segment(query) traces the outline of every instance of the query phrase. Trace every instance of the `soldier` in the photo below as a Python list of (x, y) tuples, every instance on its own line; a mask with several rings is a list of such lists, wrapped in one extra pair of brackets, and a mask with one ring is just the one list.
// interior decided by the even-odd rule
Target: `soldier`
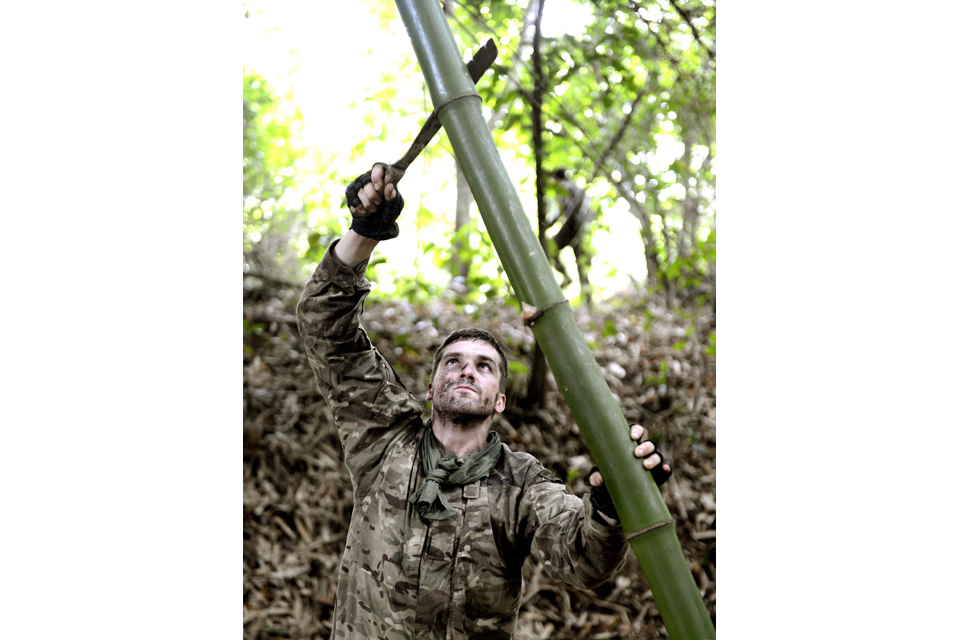
[(560, 258), (560, 254), (565, 247), (570, 246), (574, 253), (583, 300), (591, 307), (591, 292), (588, 277), (590, 263), (593, 253), (590, 238), (589, 224), (597, 217), (584, 190), (568, 177), (566, 169), (558, 168), (550, 175), (558, 187), (560, 194), (558, 212), (544, 224), (547, 230), (561, 219), (565, 218), (564, 224), (552, 238), (555, 248), (553, 255), (554, 266), (562, 276), (561, 288), (565, 288), (572, 282)]
[[(359, 324), (364, 301), (371, 288), (363, 273), (377, 243), (398, 236), (397, 218), (404, 203), (394, 184), (384, 184), (384, 164), (377, 164), (346, 189), (353, 222), (343, 237), (330, 246), (307, 285), (297, 309), (298, 326), (320, 388), (332, 409), (354, 490), (354, 509), (339, 573), (332, 638), (513, 638), (520, 603), (522, 566), (527, 555), (535, 555), (543, 563), (544, 573), (580, 588), (593, 588), (611, 577), (623, 564), (627, 543), (599, 472), (588, 479), (596, 489), (587, 501), (569, 494), (559, 479), (529, 454), (511, 451), (490, 428), (494, 416), (504, 410), (507, 364), (502, 348), (489, 333), (476, 329), (458, 330), (446, 339), (436, 353), (426, 399), (433, 403), (431, 420), (422, 420), (423, 404), (407, 390)], [(670, 472), (649, 440), (633, 452), (662, 484)], [(644, 429), (634, 424), (630, 434), (639, 441)]]

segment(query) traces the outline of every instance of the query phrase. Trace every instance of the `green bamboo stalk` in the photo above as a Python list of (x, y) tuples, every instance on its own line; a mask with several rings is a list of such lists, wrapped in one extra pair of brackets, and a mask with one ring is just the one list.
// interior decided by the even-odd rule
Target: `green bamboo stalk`
[(670, 636), (676, 640), (715, 639), (715, 631), (677, 539), (673, 520), (650, 473), (635, 459), (628, 426), (574, 320), (507, 173), (481, 111), (481, 102), (437, 0), (397, 0), (397, 5), (430, 90), (432, 100), (467, 179), (501, 262), (525, 309), (525, 317), (537, 316), (531, 327), (589, 449), (606, 482), (630, 542), (638, 558)]

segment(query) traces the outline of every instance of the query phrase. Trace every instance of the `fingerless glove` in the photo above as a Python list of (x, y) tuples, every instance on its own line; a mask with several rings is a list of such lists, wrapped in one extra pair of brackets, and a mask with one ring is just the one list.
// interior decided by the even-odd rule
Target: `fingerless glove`
[[(605, 483), (603, 485), (594, 488), (590, 498), (592, 504), (594, 508), (594, 519), (605, 524), (598, 514), (601, 513), (612, 519), (619, 521), (620, 519)], [(665, 461), (661, 453), (661, 463), (650, 471), (658, 487), (663, 485), (669, 478), (672, 473), (672, 469), (669, 471), (664, 470), (663, 466)], [(656, 443), (654, 442), (654, 449), (650, 454), (642, 457), (645, 459), (657, 453)], [(588, 474), (588, 479), (595, 471), (599, 471), (598, 467), (594, 467)], [(641, 443), (637, 442), (637, 446)]]
[(345, 191), (346, 203), (352, 214), (352, 222), (350, 228), (360, 235), (380, 241), (396, 238), (399, 234), (399, 228), (396, 222), (404, 205), (404, 201), (398, 190), (396, 197), (388, 202), (384, 196), (375, 213), (363, 216), (353, 212), (362, 203), (356, 193), (371, 181), (371, 171), (368, 171), (349, 184)]

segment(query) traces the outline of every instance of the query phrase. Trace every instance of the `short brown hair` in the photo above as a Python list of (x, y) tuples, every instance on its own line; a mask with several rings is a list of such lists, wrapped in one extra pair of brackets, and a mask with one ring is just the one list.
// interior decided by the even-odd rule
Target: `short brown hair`
[(500, 344), (493, 335), (483, 329), (475, 328), (457, 330), (448, 335), (435, 353), (431, 376), (431, 381), (434, 379), (444, 350), (453, 343), (461, 341), (478, 340), (488, 343), (494, 347), (499, 357), (498, 365), (500, 374), (499, 387), (501, 393), (505, 393), (508, 369), (506, 356)]

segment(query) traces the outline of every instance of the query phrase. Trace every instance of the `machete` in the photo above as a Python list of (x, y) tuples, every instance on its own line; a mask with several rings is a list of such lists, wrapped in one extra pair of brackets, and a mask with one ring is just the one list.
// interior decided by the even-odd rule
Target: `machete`
[[(417, 136), (406, 153), (400, 160), (388, 165), (384, 182), (396, 184), (403, 176), (407, 168), (426, 146), (442, 126), (435, 109), (427, 119)], [(497, 57), (498, 51), (493, 39), (489, 39), (476, 53), (467, 64), (467, 69), (475, 85)]]

